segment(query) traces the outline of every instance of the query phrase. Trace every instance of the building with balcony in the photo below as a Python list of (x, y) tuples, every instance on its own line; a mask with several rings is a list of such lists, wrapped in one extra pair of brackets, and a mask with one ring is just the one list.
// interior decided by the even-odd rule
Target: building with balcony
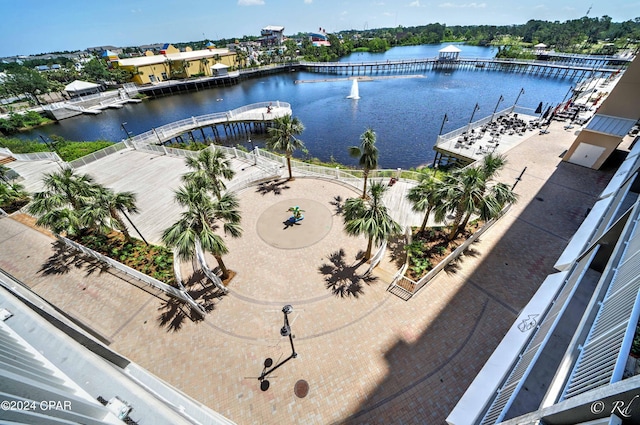
[[(447, 418), (450, 425), (475, 424), (551, 424), (558, 425), (581, 424), (635, 424), (640, 422), (640, 262), (640, 150), (639, 137), (635, 136), (629, 153), (553, 267), (558, 271), (548, 276)], [(635, 60), (610, 94), (590, 123), (577, 137), (573, 149), (564, 156), (575, 156), (575, 146), (590, 142), (602, 148), (596, 159), (618, 146), (621, 138), (620, 125), (640, 113), (640, 106), (634, 98), (640, 91), (639, 61)], [(599, 137), (604, 143), (596, 144)]]
[(118, 59), (115, 66), (129, 71), (133, 74), (132, 81), (138, 85), (151, 84), (172, 79), (184, 79), (199, 76), (210, 77), (224, 75), (226, 68), (236, 66), (236, 53), (227, 49), (210, 49), (181, 52), (171, 45), (165, 45), (162, 49), (165, 53), (156, 55), (149, 51), (143, 56), (134, 58)]

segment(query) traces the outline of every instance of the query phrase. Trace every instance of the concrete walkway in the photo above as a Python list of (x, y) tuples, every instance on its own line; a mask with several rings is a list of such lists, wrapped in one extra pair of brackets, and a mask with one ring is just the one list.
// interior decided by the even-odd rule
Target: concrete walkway
[[(339, 206), (346, 198), (359, 193), (332, 181), (298, 178), (292, 182), (245, 189), (240, 194), (244, 233), (242, 239), (228, 240), (230, 251), (224, 262), (237, 273), (226, 296), (220, 297), (195, 283), (193, 293), (214, 306), (204, 322), (193, 323), (173, 307), (113, 276), (55, 250), (49, 237), (8, 218), (0, 218), (0, 267), (19, 278), (52, 303), (82, 320), (111, 341), (111, 347), (190, 395), (239, 424), (328, 423), (379, 424), (441, 424), (545, 276), (553, 271), (553, 264), (612, 175), (613, 170), (595, 171), (561, 162), (561, 156), (576, 136), (563, 128), (563, 123), (553, 122), (550, 134), (533, 136), (507, 153), (509, 162), (500, 179), (511, 185), (526, 166), (526, 171), (516, 188), (521, 200), (448, 272), (440, 275), (407, 303), (387, 292), (385, 283), (363, 279), (364, 266), (357, 261), (358, 252), (366, 247), (366, 239), (349, 237), (343, 232)], [(257, 227), (263, 214), (275, 204), (310, 199), (331, 212), (330, 230), (314, 244), (296, 249), (281, 249), (259, 238)], [(258, 380), (265, 359), (284, 360), (292, 353), (287, 339), (280, 336), (284, 304), (294, 305), (290, 319), (297, 356), (271, 375), (269, 391), (261, 392)], [(167, 164), (168, 158), (146, 159), (167, 171), (155, 185), (170, 187), (177, 185), (177, 171)], [(310, 384), (307, 397), (297, 397), (293, 388), (300, 379)], [(127, 176), (131, 182), (139, 181), (133, 168)], [(96, 161), (95, 172), (108, 173)], [(122, 173), (115, 173), (113, 184), (119, 184)]]

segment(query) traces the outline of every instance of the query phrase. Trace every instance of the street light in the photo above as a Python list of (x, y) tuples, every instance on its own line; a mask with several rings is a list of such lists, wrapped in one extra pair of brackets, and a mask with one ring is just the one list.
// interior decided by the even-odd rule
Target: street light
[(438, 135), (440, 136), (442, 134), (443, 128), (446, 122), (448, 122), (448, 117), (446, 113), (445, 113), (440, 129), (439, 133)]
[(504, 99), (502, 95), (500, 95), (500, 97), (494, 109), (492, 114), (491, 121), (493, 121), (494, 116), (499, 106), (499, 105)]
[(469, 131), (471, 124), (473, 121), (474, 116), (476, 112), (480, 109), (478, 103), (476, 103), (470, 119), (469, 122), (467, 131)]
[(523, 89), (522, 87), (514, 103), (514, 109), (515, 107), (516, 106), (519, 99), (521, 95), (525, 93), (524, 87)]
[(254, 159), (254, 165), (257, 165), (257, 155), (256, 153), (254, 144), (251, 138), (251, 132), (249, 132), (248, 137), (248, 141), (251, 145), (252, 155), (253, 153)]
[(265, 359), (263, 371), (258, 379), (260, 382), (260, 389), (264, 391), (268, 390), (270, 384), (266, 377), (272, 372), (290, 360), (297, 357), (293, 342), (294, 335), (292, 333), (291, 327), (287, 316), (293, 312), (293, 307), (290, 305), (285, 305), (282, 310), (284, 317), (284, 324), (280, 331), (281, 336), (290, 338), (289, 339), (292, 351), (290, 356), (281, 362), (272, 367), (274, 361), (270, 358)]
[(127, 123), (128, 122), (123, 122), (122, 121), (121, 126), (126, 135), (128, 139), (131, 139), (131, 135), (130, 133), (125, 126)]

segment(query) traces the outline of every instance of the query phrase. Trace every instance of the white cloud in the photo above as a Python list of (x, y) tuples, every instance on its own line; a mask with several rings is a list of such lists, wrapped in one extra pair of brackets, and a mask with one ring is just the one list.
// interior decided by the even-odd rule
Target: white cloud
[(474, 2), (470, 3), (466, 3), (458, 4), (447, 2), (448, 3), (443, 3), (439, 5), (439, 7), (446, 8), (468, 8), (473, 9), (486, 8), (486, 3), (478, 3)]
[(409, 7), (421, 7), (420, 2), (419, 0), (416, 0), (414, 1), (410, 3), (409, 2)]
[(262, 0), (238, 0), (238, 5), (241, 6), (247, 6), (264, 5), (266, 1)]
[(304, 3), (306, 4), (310, 4), (314, 1), (312, 0), (304, 0)]

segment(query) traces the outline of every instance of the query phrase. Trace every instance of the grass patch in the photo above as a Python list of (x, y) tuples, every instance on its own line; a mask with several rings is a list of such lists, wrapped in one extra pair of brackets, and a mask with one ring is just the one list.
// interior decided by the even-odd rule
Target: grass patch
[[(97, 141), (81, 142), (69, 141), (55, 135), (51, 137), (52, 143), (62, 160), (69, 162), (112, 145), (113, 142), (101, 140)], [(0, 137), (0, 147), (8, 148), (12, 153), (21, 154), (41, 152), (51, 152), (50, 146), (37, 140), (23, 140), (15, 138), (4, 138)]]

